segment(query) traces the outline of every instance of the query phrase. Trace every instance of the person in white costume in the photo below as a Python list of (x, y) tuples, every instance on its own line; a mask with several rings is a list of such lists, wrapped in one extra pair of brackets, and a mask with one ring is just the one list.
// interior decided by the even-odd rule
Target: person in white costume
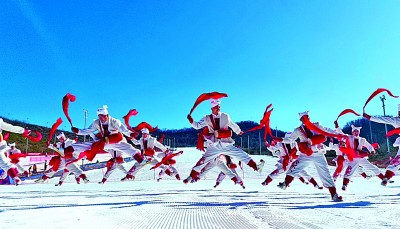
[[(309, 114), (307, 110), (306, 112), (299, 113), (300, 120), (303, 124), (299, 127), (295, 128), (289, 138), (283, 139), (282, 143), (290, 143), (299, 140), (299, 144), (305, 145), (309, 151), (299, 148), (301, 152), (297, 160), (293, 162), (286, 174), (285, 181), (281, 183), (277, 186), (283, 189), (286, 189), (297, 175), (304, 169), (312, 164), (314, 165), (322, 182), (324, 187), (328, 189), (331, 195), (332, 201), (342, 201), (342, 197), (338, 195), (336, 189), (335, 184), (331, 175), (329, 171), (327, 162), (324, 153), (325, 151), (315, 143), (316, 139), (319, 135), (315, 132), (308, 129), (304, 123), (305, 120), (309, 118)], [(322, 129), (323, 127), (317, 123), (313, 123)], [(324, 128), (325, 131), (334, 132), (325, 128)]]
[(163, 177), (165, 174), (171, 177), (175, 177), (177, 181), (181, 179), (178, 171), (174, 166), (176, 163), (177, 162), (173, 159), (171, 159), (167, 161), (167, 165), (165, 165), (160, 167), (160, 172), (159, 172), (157, 181), (159, 182)]
[[(381, 183), (381, 185), (385, 186), (389, 183), (388, 182), (395, 174), (400, 168), (400, 135), (399, 138), (398, 136), (393, 144), (393, 147), (398, 147), (398, 150), (396, 156), (390, 160), (389, 165), (387, 166), (384, 178)], [(370, 121), (392, 125), (395, 128), (400, 128), (400, 104), (398, 104), (398, 117), (380, 116), (371, 116), (365, 113), (365, 110), (363, 116), (363, 117), (370, 120)]]
[[(336, 182), (337, 178), (341, 175), (344, 167), (347, 167), (349, 161), (347, 155), (346, 155), (339, 149), (341, 148), (345, 148), (346, 146), (346, 141), (344, 138), (340, 139), (338, 144), (334, 144), (332, 137), (329, 143), (328, 149), (333, 150), (334, 150), (337, 156), (332, 160), (336, 163), (336, 168), (332, 176), (335, 182)], [(372, 176), (363, 171), (363, 170), (362, 166), (357, 169), (357, 173), (359, 173), (362, 177), (366, 179), (370, 179)]]
[(15, 158), (11, 155), (17, 155), (21, 154), (21, 151), (17, 148), (16, 147), (16, 143), (13, 143), (9, 144), (9, 146), (11, 148), (6, 151), (6, 155), (17, 168), (19, 173), (23, 173), (25, 176), (29, 176), (30, 175), (28, 170), (22, 166), (22, 165), (19, 160), (19, 157)]
[(123, 164), (125, 163), (122, 152), (113, 150), (108, 150), (112, 158), (111, 159), (107, 161), (106, 166), (107, 169), (103, 176), (103, 179), (98, 183), (100, 184), (104, 184), (110, 176), (115, 170), (115, 169), (119, 169), (121, 171), (125, 174), (128, 174), (128, 170), (125, 168)]
[[(353, 157), (353, 160), (348, 162), (346, 170), (344, 175), (343, 182), (342, 190), (346, 190), (352, 177), (361, 165), (364, 171), (370, 171), (383, 180), (384, 176), (379, 168), (372, 164), (368, 160), (368, 154), (374, 155), (375, 153), (374, 147), (364, 138), (360, 136), (361, 127), (357, 127), (351, 124), (352, 131), (352, 135), (347, 135), (346, 146), (354, 150), (355, 154)], [(337, 131), (343, 133), (339, 127)], [(363, 150), (363, 148), (367, 148), (368, 152)]]
[[(220, 167), (221, 171), (217, 177), (216, 182), (214, 186), (214, 188), (218, 187), (223, 180), (227, 177), (229, 177), (235, 184), (239, 184), (244, 190), (246, 188), (242, 179), (239, 175), (236, 170), (237, 166), (232, 160), (229, 156), (223, 155), (221, 155), (215, 160), (217, 164), (222, 163), (226, 164), (226, 166)], [(207, 170), (207, 165), (203, 170)], [(206, 174), (205, 173), (204, 171), (201, 175), (202, 175)], [(215, 166), (209, 166), (211, 167), (210, 169)], [(226, 171), (226, 169), (227, 168), (230, 170)]]
[(63, 171), (63, 172), (56, 186), (61, 186), (69, 174), (73, 173), (76, 181), (79, 185), (81, 177), (83, 179), (84, 183), (88, 183), (89, 181), (83, 171), (76, 162), (73, 162), (78, 156), (82, 149), (89, 149), (88, 144), (83, 144), (78, 143), (74, 140), (67, 138), (63, 132), (62, 132), (55, 137), (59, 140), (56, 144), (51, 144), (47, 147), (53, 150), (60, 155), (52, 158), (52, 168), (46, 171), (44, 175), (40, 178), (34, 181), (37, 183), (42, 183), (48, 179), (52, 177), (59, 171)]
[(131, 156), (140, 163), (143, 161), (143, 157), (141, 155), (139, 150), (135, 149), (132, 145), (128, 143), (124, 137), (124, 135), (130, 137), (134, 137), (136, 134), (129, 130), (123, 125), (121, 121), (117, 119), (110, 116), (106, 105), (103, 105), (103, 107), (98, 109), (97, 110), (98, 119), (94, 120), (92, 124), (88, 128), (84, 129), (80, 129), (73, 127), (70, 129), (75, 133), (79, 135), (95, 135), (96, 140), (93, 143), (91, 149), (85, 152), (86, 158), (90, 161), (92, 161), (98, 152), (106, 151), (111, 150), (119, 151), (126, 154)]
[[(132, 179), (133, 181), (135, 178), (135, 176), (139, 170), (143, 168), (145, 165), (150, 164), (153, 166), (160, 162), (162, 158), (166, 156), (169, 151), (167, 148), (154, 137), (150, 136), (149, 132), (150, 133), (148, 128), (142, 128), (141, 131), (142, 135), (140, 139), (138, 140), (134, 138), (132, 140), (133, 144), (138, 145), (139, 145), (142, 153), (146, 159), (147, 159), (148, 163), (142, 163), (136, 162), (131, 168), (128, 172), (128, 173), (125, 177), (121, 179), (123, 181)], [(162, 151), (161, 152), (154, 149), (157, 148)], [(166, 165), (162, 165), (159, 167), (164, 168), (165, 166)]]
[[(278, 157), (279, 159), (276, 165), (276, 169), (271, 172), (267, 177), (261, 184), (265, 186), (272, 182), (275, 178), (281, 174), (286, 172), (288, 168), (290, 168), (291, 164), (296, 160), (299, 155), (299, 151), (297, 147), (297, 142), (285, 143), (280, 142), (282, 141), (273, 140), (270, 145), (266, 140), (265, 144), (267, 148), (272, 154), (274, 156)], [(298, 172), (298, 177), (300, 181), (306, 184), (310, 183), (316, 188), (320, 189), (324, 188), (319, 185), (316, 180), (305, 170)], [(284, 138), (288, 139), (291, 133), (286, 133)]]
[(18, 171), (17, 167), (13, 164), (11, 162), (6, 156), (5, 153), (9, 148), (6, 141), (3, 139), (2, 132), (3, 130), (11, 132), (26, 135), (24, 134), (28, 134), (32, 131), (22, 128), (24, 127), (16, 126), (12, 125), (6, 122), (1, 118), (0, 119), (0, 168), (6, 172), (14, 181), (16, 185), (17, 185), (21, 184), (21, 180), (18, 176)]
[(197, 122), (189, 115), (187, 117), (192, 127), (197, 130), (206, 127), (208, 128), (209, 133), (204, 136), (206, 140), (206, 150), (202, 157), (192, 169), (189, 177), (183, 181), (188, 184), (187, 180), (194, 180), (196, 181), (200, 179), (200, 172), (208, 163), (213, 161), (222, 154), (236, 158), (236, 159), (245, 163), (256, 171), (261, 172), (264, 164), (263, 160), (258, 166), (255, 161), (243, 150), (234, 146), (234, 141), (232, 138), (232, 131), (239, 135), (244, 134), (236, 123), (232, 121), (229, 115), (220, 111), (220, 100), (211, 99), (211, 109), (212, 113), (209, 115), (205, 115), (201, 120)]

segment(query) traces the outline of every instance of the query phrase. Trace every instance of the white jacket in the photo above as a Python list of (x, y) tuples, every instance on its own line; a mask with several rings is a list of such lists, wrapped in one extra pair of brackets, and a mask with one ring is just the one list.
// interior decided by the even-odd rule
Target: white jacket
[[(129, 137), (132, 132), (125, 127), (120, 120), (114, 118), (110, 116), (109, 115), (108, 124), (108, 130), (111, 134), (115, 134), (119, 132)], [(103, 137), (103, 131), (104, 131), (100, 123), (101, 123), (99, 119), (97, 119), (93, 121), (93, 122), (88, 128), (84, 129), (79, 129), (78, 135), (89, 135), (95, 132), (98, 132), (102, 134)]]
[[(241, 131), (240, 127), (230, 119), (230, 117), (228, 114), (220, 112), (221, 113), (217, 116), (216, 116), (212, 114), (215, 120), (215, 118), (220, 118), (220, 129), (222, 130), (226, 130), (230, 129), (238, 135)], [(208, 127), (209, 131), (210, 134), (214, 134), (215, 131), (209, 115), (205, 115), (199, 122), (193, 121), (194, 122), (190, 124), (195, 129), (202, 129), (200, 128)], [(221, 142), (234, 144), (234, 140), (231, 137), (229, 138), (218, 139), (213, 135), (206, 137), (205, 135), (207, 142), (211, 143), (216, 142), (220, 139)]]

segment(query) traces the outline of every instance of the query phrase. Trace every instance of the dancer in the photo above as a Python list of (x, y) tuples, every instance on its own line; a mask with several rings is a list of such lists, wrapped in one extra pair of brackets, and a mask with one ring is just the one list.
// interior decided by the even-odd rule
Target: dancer
[[(288, 167), (289, 169), (291, 165), (297, 158), (299, 154), (297, 147), (297, 143), (295, 141), (290, 143), (283, 144), (281, 141), (273, 140), (270, 145), (266, 140), (265, 144), (268, 150), (275, 156), (279, 158), (279, 159), (276, 165), (276, 169), (270, 173), (267, 177), (261, 184), (264, 186), (266, 186), (274, 180), (279, 175), (286, 172)], [(301, 170), (297, 176), (301, 182), (307, 184), (311, 183), (314, 187), (319, 189), (323, 189), (312, 176), (308, 174), (306, 170)], [(284, 138), (287, 139), (290, 137), (290, 133), (286, 133)]]
[(22, 157), (26, 157), (26, 154), (22, 154), (20, 150), (17, 148), (16, 147), (16, 143), (11, 143), (13, 144), (9, 144), (10, 149), (6, 151), (6, 155), (9, 159), (10, 157), (10, 162), (14, 164), (17, 168), (19, 173), (21, 173), (25, 176), (27, 177), (30, 176), (29, 171), (25, 168), (21, 164), (19, 159)]
[[(393, 147), (398, 147), (398, 150), (396, 155), (390, 161), (388, 166), (387, 166), (385, 174), (383, 179), (381, 183), (382, 187), (387, 185), (389, 180), (394, 176), (395, 176), (396, 171), (398, 171), (400, 167), (400, 137), (397, 137), (394, 143), (393, 142)], [(398, 104), (398, 116), (396, 117), (380, 116), (372, 116), (364, 112), (363, 117), (369, 120), (374, 122), (392, 125), (395, 128), (400, 128), (400, 104)]]
[[(1, 118), (0, 119), (0, 168), (6, 172), (14, 181), (16, 185), (17, 185), (21, 184), (21, 180), (18, 176), (18, 170), (16, 166), (12, 164), (10, 160), (5, 155), (5, 153), (8, 149), (7, 142), (3, 139), (2, 132), (3, 130), (15, 133), (21, 134), (25, 137), (29, 139), (32, 139), (30, 135), (31, 131), (22, 127), (12, 125), (6, 122)], [(40, 141), (41, 135), (37, 137), (40, 138), (36, 140)]]
[[(300, 120), (303, 124), (301, 126), (294, 129), (294, 130), (288, 139), (283, 139), (282, 143), (290, 143), (296, 141), (298, 138), (300, 142), (299, 149), (301, 153), (296, 161), (292, 163), (292, 164), (288, 171), (284, 181), (277, 186), (282, 189), (286, 189), (297, 175), (303, 170), (313, 163), (322, 182), (324, 187), (328, 188), (331, 195), (332, 201), (342, 201), (342, 197), (338, 195), (336, 189), (335, 184), (331, 175), (330, 174), (324, 152), (326, 152), (323, 147), (317, 146), (326, 140), (325, 136), (317, 134), (317, 132), (311, 130), (307, 127), (305, 123), (309, 123), (309, 112), (307, 111), (305, 112), (299, 113)], [(327, 129), (320, 126), (316, 123), (311, 123), (321, 129), (333, 133), (333, 131)]]
[(97, 110), (98, 119), (94, 120), (92, 124), (86, 129), (79, 129), (75, 127), (71, 127), (71, 130), (75, 133), (79, 135), (95, 135), (96, 139), (93, 143), (90, 150), (85, 151), (85, 154), (88, 160), (91, 161), (95, 158), (96, 154), (105, 150), (113, 150), (122, 152), (131, 156), (140, 163), (143, 161), (143, 157), (141, 156), (140, 151), (136, 149), (130, 144), (126, 140), (123, 136), (134, 137), (138, 135), (129, 130), (122, 124), (120, 120), (114, 118), (109, 115), (108, 108), (105, 104), (103, 107)]
[[(347, 135), (346, 142), (346, 146), (354, 152), (353, 160), (348, 162), (348, 166), (347, 166), (345, 174), (344, 174), (342, 190), (346, 190), (351, 178), (360, 166), (365, 170), (373, 172), (377, 176), (382, 180), (384, 179), (384, 175), (381, 172), (379, 168), (372, 164), (367, 160), (369, 154), (375, 155), (375, 151), (372, 145), (364, 138), (360, 136), (361, 127), (357, 127), (351, 124), (352, 131), (352, 135)], [(367, 148), (368, 152), (363, 150), (363, 148)], [(336, 129), (341, 132), (340, 128)], [(343, 132), (340, 134), (344, 134)]]
[[(72, 173), (74, 174), (77, 184), (80, 184), (81, 177), (84, 181), (84, 183), (88, 183), (89, 181), (78, 164), (74, 162), (80, 151), (81, 144), (77, 144), (74, 140), (67, 138), (63, 132), (62, 132), (55, 137), (59, 140), (56, 144), (51, 144), (47, 146), (59, 154), (59, 155), (54, 157), (50, 160), (49, 165), (52, 166), (49, 170), (47, 170), (43, 176), (35, 181), (35, 183), (43, 183), (50, 178), (51, 178), (59, 171), (63, 171), (63, 172), (56, 186), (61, 186), (69, 174)], [(82, 147), (87, 149), (87, 144)]]
[(190, 114), (187, 117), (191, 125), (195, 129), (200, 129), (207, 127), (209, 132), (203, 136), (207, 142), (207, 147), (205, 152), (201, 158), (192, 169), (189, 177), (183, 181), (188, 184), (188, 181), (196, 181), (200, 179), (200, 172), (209, 162), (213, 161), (222, 154), (236, 158), (236, 159), (245, 163), (256, 171), (261, 172), (264, 164), (263, 160), (258, 166), (255, 161), (243, 150), (234, 146), (234, 141), (232, 138), (232, 131), (239, 135), (243, 134), (239, 126), (231, 120), (229, 115), (220, 111), (220, 100), (212, 99), (211, 102), (211, 109), (212, 113), (210, 115), (206, 115), (198, 122), (194, 121)]
[[(133, 165), (124, 178), (121, 179), (121, 181), (134, 180), (136, 175), (138, 171), (144, 167), (145, 165), (150, 164), (154, 166), (162, 160), (169, 152), (167, 148), (154, 137), (150, 136), (150, 132), (148, 128), (141, 128), (142, 137), (138, 140), (132, 139), (133, 144), (139, 145), (142, 152), (145, 158), (149, 162), (145, 163), (141, 163), (137, 162)], [(160, 168), (165, 168), (165, 165), (160, 165)], [(157, 147), (161, 152), (155, 150)]]
[(107, 170), (103, 177), (103, 179), (98, 183), (100, 184), (104, 184), (110, 176), (115, 170), (115, 169), (119, 169), (121, 171), (125, 174), (128, 174), (128, 170), (125, 168), (123, 164), (125, 163), (122, 152), (113, 150), (108, 150), (112, 157), (111, 159), (107, 161), (106, 166)]

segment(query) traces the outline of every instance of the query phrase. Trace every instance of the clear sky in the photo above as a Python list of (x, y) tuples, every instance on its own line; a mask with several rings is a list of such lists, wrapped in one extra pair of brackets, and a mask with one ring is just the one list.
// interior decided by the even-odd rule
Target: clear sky
[[(70, 104), (70, 115), (76, 127), (84, 128), (84, 109), (89, 110), (88, 123), (96, 118), (96, 109), (107, 103), (111, 115), (119, 119), (134, 107), (140, 113), (131, 119), (132, 127), (143, 120), (162, 129), (178, 129), (190, 126), (186, 117), (195, 100), (201, 93), (217, 91), (230, 95), (221, 102), (222, 111), (229, 113), (234, 121), (259, 121), (267, 105), (272, 103), (274, 108), (271, 118), (271, 127), (286, 131), (290, 131), (299, 124), (298, 113), (309, 109), (311, 120), (333, 128), (333, 122), (343, 109), (350, 108), (360, 112), (368, 96), (377, 88), (386, 88), (400, 96), (400, 1), (187, 1), (2, 1), (0, 17), (0, 82), (2, 94), (0, 101), (0, 116), (45, 126), (49, 126), (59, 117), (63, 118), (62, 128), (70, 128), (60, 105), (62, 98), (68, 91), (76, 96), (76, 102)], [(377, 96), (366, 108), (370, 114), (383, 114), (382, 102)], [(386, 95), (386, 114), (397, 115), (397, 105), (400, 101)], [(210, 111), (209, 102), (199, 105), (192, 115), (196, 121)], [(339, 120), (342, 125), (356, 117), (350, 114)]]

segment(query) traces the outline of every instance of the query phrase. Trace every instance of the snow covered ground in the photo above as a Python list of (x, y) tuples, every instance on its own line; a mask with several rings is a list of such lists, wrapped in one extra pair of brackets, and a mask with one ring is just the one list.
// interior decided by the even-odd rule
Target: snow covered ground
[[(159, 182), (154, 180), (155, 172), (148, 170), (150, 166), (145, 167), (137, 176), (136, 181), (122, 182), (118, 181), (124, 176), (120, 171), (116, 171), (105, 185), (98, 184), (102, 177), (103, 170), (95, 170), (86, 172), (91, 183), (77, 185), (71, 175), (60, 188), (53, 185), (59, 181), (57, 177), (44, 184), (35, 184), (30, 180), (25, 180), (21, 186), (6, 185), (0, 186), (0, 228), (164, 228), (247, 228), (400, 228), (399, 216), (400, 212), (400, 179), (396, 176), (393, 183), (386, 187), (381, 187), (379, 179), (375, 177), (368, 180), (356, 176), (346, 192), (340, 190), (342, 179), (337, 180), (338, 191), (344, 198), (344, 202), (332, 202), (327, 189), (319, 190), (310, 185), (306, 185), (297, 180), (286, 190), (282, 190), (275, 186), (285, 177), (283, 175), (265, 187), (260, 184), (274, 168), (276, 158), (265, 156), (252, 156), (257, 160), (262, 158), (267, 162), (261, 175), (245, 166), (244, 173), (245, 190), (227, 179), (217, 188), (213, 188), (218, 171), (214, 170), (208, 174), (204, 180), (187, 185), (168, 177)], [(183, 179), (188, 175), (190, 169), (202, 154), (193, 148), (183, 148), (184, 154), (176, 158), (178, 169)], [(315, 175), (315, 171), (311, 168), (310, 173)], [(244, 174), (239, 169), (239, 175)]]

